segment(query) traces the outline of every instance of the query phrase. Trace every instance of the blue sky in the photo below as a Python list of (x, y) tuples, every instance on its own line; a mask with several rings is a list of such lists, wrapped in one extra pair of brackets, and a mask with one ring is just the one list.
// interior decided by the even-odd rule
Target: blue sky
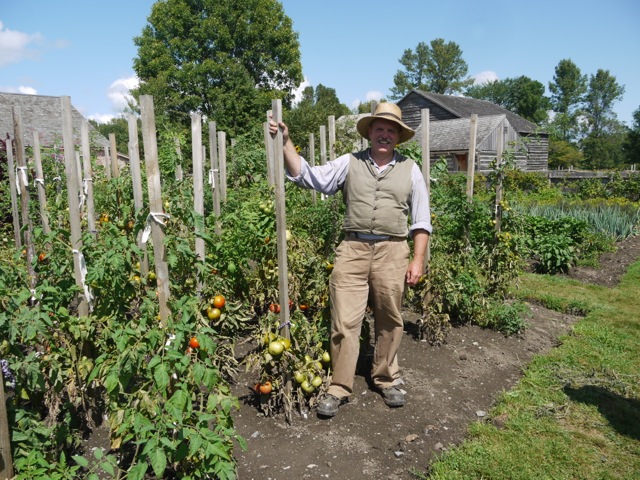
[[(633, 123), (632, 112), (640, 107), (640, 5), (637, 0), (579, 1), (564, 0), (525, 2), (509, 0), (404, 0), (395, 2), (376, 0), (325, 0), (321, 2), (283, 0), (282, 4), (299, 35), (304, 76), (309, 84), (334, 88), (341, 102), (351, 107), (358, 103), (387, 96), (400, 65), (398, 61), (405, 49), (414, 49), (421, 42), (428, 43), (437, 38), (458, 43), (469, 68), (469, 75), (479, 80), (527, 76), (544, 84), (547, 89), (559, 60), (570, 58), (584, 74), (593, 75), (600, 69), (608, 70), (625, 89), (624, 99), (613, 106), (618, 118), (629, 125)], [(86, 117), (106, 121), (123, 110), (123, 94), (136, 82), (132, 65), (137, 52), (132, 39), (141, 33), (155, 0), (111, 0), (107, 2), (80, 0), (0, 0), (0, 91), (71, 97), (72, 104)]]

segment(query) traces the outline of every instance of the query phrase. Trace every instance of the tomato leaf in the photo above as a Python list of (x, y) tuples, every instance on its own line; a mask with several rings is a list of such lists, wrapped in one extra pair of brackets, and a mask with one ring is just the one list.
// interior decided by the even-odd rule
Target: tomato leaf
[(169, 377), (165, 363), (160, 363), (154, 371), (154, 379), (159, 390), (165, 390), (169, 384)]
[(162, 478), (167, 464), (167, 460), (166, 455), (163, 449), (157, 448), (149, 455), (149, 459), (152, 467), (157, 478)]

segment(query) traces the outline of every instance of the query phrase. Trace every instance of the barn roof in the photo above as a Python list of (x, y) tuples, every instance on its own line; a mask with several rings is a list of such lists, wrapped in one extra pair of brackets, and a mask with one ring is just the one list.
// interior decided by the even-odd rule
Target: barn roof
[[(61, 97), (52, 96), (6, 93), (0, 92), (0, 137), (5, 140), (8, 134), (14, 136), (12, 106), (20, 107), (20, 112), (24, 145), (33, 145), (33, 132), (37, 131), (40, 135), (40, 141), (42, 145), (52, 144), (56, 140), (60, 141), (62, 136), (62, 124)], [(109, 145), (109, 141), (89, 123), (89, 129), (91, 141), (103, 147)], [(72, 105), (72, 123), (74, 131), (74, 137), (79, 134), (84, 117)]]
[[(538, 128), (535, 124), (512, 112), (502, 107), (485, 100), (481, 100), (468, 97), (456, 96), (432, 93), (419, 90), (412, 90), (417, 94), (447, 110), (459, 118), (470, 118), (472, 114), (476, 114), (480, 117), (500, 115), (504, 115), (516, 131), (524, 133), (534, 133)], [(434, 124), (439, 122), (433, 122)]]

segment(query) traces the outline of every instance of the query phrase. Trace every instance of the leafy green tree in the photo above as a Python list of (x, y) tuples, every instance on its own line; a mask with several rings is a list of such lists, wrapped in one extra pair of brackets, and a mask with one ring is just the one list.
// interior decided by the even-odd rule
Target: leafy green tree
[(627, 164), (631, 165), (640, 163), (640, 107), (634, 111), (633, 116), (634, 121), (633, 125), (629, 131), (626, 139), (623, 144), (623, 149), (626, 159)]
[(613, 107), (614, 103), (622, 98), (625, 88), (617, 83), (616, 78), (607, 70), (598, 69), (596, 75), (591, 75), (585, 100), (585, 115), (588, 132), (582, 143), (583, 150), (585, 157), (585, 164), (591, 168), (596, 169), (621, 167), (624, 163), (624, 153), (622, 147), (626, 133), (624, 126), (617, 119)]
[(599, 134), (612, 124), (606, 121), (617, 118), (612, 108), (615, 102), (622, 99), (625, 90), (624, 86), (618, 84), (616, 78), (607, 70), (598, 69), (596, 74), (590, 76), (588, 90), (585, 99), (585, 112), (590, 132)]
[(591, 131), (582, 141), (582, 147), (585, 159), (584, 164), (587, 168), (594, 169), (619, 169), (624, 168), (626, 161), (626, 157), (623, 146), (628, 134), (628, 128), (616, 119), (606, 118), (601, 129), (596, 131)]
[(547, 114), (546, 112), (549, 107), (549, 99), (544, 95), (545, 89), (544, 84), (521, 75), (520, 77), (494, 81), (470, 87), (466, 89), (465, 94), (469, 97), (486, 100), (501, 106), (535, 123), (540, 123), (547, 119)]
[(232, 135), (240, 134), (270, 109), (272, 99), (281, 97), (285, 106), (290, 104), (295, 90), (302, 80), (298, 34), (292, 30), (292, 20), (285, 15), (281, 3), (276, 0), (167, 0), (154, 3), (147, 24), (134, 42), (138, 49), (138, 55), (134, 60), (134, 69), (141, 81), (139, 88), (132, 94), (137, 98), (142, 94), (153, 95), (156, 112), (165, 113), (172, 122), (188, 125), (190, 112), (198, 112), (217, 122), (218, 128)]
[(555, 169), (559, 168), (566, 169), (570, 167), (581, 167), (584, 157), (582, 151), (575, 145), (565, 140), (555, 138), (552, 136), (549, 143), (549, 169)]
[(337, 119), (344, 115), (350, 114), (349, 108), (340, 102), (336, 94), (335, 89), (324, 86), (320, 84), (315, 89), (311, 86), (306, 87), (303, 92), (302, 98), (294, 108), (285, 112), (283, 118), (290, 128), (291, 136), (294, 144), (300, 146), (307, 145), (309, 134), (314, 133), (317, 139), (320, 125), (327, 125), (327, 118), (332, 115)]
[(94, 121), (90, 121), (99, 133), (107, 139), (112, 132), (115, 136), (116, 142), (116, 148), (119, 153), (128, 154), (128, 144), (129, 140), (128, 125), (127, 119), (123, 117), (116, 117), (105, 123), (98, 123)]
[(414, 51), (406, 49), (399, 61), (405, 70), (399, 70), (394, 76), (394, 85), (391, 89), (392, 99), (399, 99), (414, 89), (422, 90), (442, 94), (449, 94), (460, 92), (473, 83), (473, 79), (467, 77), (468, 66), (462, 57), (462, 51), (456, 42), (445, 43), (444, 39), (438, 38), (431, 41), (430, 46), (423, 42), (419, 43)]
[(553, 124), (560, 139), (570, 141), (575, 139), (579, 130), (579, 126), (578, 117), (580, 113), (580, 109), (587, 91), (587, 75), (583, 75), (578, 67), (569, 59), (562, 59), (556, 67), (553, 82), (549, 82), (549, 89), (551, 93), (550, 102), (551, 106), (555, 113)]

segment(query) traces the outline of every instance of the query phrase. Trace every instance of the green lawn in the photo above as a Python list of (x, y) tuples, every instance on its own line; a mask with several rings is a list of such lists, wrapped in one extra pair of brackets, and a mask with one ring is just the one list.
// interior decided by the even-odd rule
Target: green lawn
[(640, 480), (640, 261), (631, 267), (619, 286), (615, 289), (583, 284), (570, 279), (526, 274), (516, 295), (572, 312), (578, 306), (589, 313), (575, 325), (571, 333), (562, 339), (562, 345), (545, 355), (536, 357), (526, 370), (522, 379), (514, 389), (504, 393), (491, 412), (491, 419), (471, 425), (467, 440), (461, 446), (446, 453), (426, 472), (419, 474), (420, 478), (452, 480), (456, 479), (527, 480), (623, 479)]

